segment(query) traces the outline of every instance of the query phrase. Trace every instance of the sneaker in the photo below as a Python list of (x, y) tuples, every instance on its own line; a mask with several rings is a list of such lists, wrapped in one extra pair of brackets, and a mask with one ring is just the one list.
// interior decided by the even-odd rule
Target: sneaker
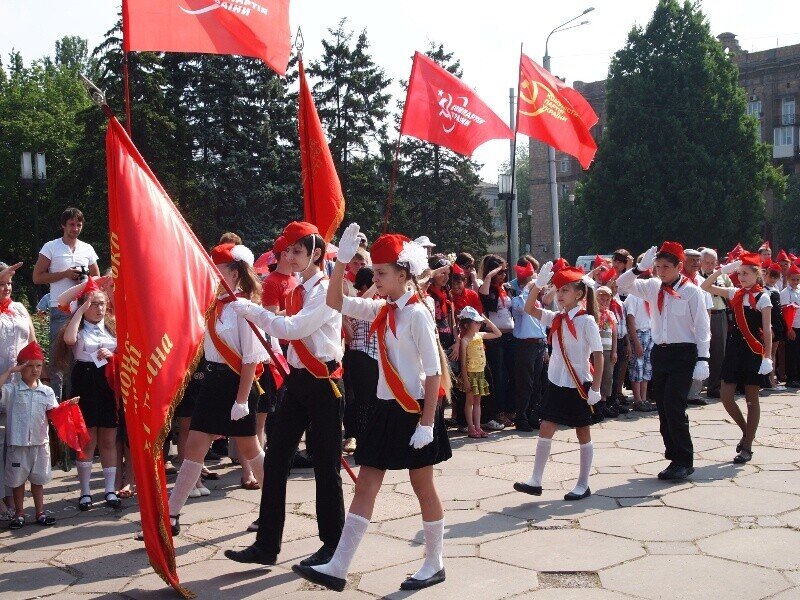
[(499, 431), (504, 430), (506, 426), (494, 419), (480, 425), (481, 429), (492, 431)]
[(196, 498), (201, 497), (201, 493), (199, 489), (195, 487), (189, 492), (188, 497), (191, 498)]

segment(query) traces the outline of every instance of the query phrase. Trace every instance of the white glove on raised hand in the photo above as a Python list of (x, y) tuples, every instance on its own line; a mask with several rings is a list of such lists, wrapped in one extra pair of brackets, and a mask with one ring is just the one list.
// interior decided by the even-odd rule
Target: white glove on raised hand
[(553, 274), (552, 273), (553, 261), (549, 261), (540, 268), (536, 281), (534, 285), (540, 290), (545, 288), (549, 284)]
[(597, 404), (602, 398), (600, 391), (595, 390), (590, 388), (588, 391), (588, 395), (587, 402), (590, 406)]
[(658, 250), (656, 246), (652, 246), (646, 251), (638, 265), (639, 270), (647, 270), (652, 269)]
[(418, 424), (415, 431), (410, 440), (409, 445), (414, 447), (416, 449), (420, 449), (433, 442), (434, 436), (434, 430), (433, 426), (426, 426)]
[(249, 415), (249, 407), (247, 403), (234, 402), (234, 403), (231, 409), (231, 420), (236, 421), (241, 419)]
[(344, 231), (339, 242), (339, 247), (337, 257), (337, 261), (345, 264), (350, 262), (355, 255), (359, 247), (359, 238), (357, 237), (360, 231), (360, 226), (356, 223), (351, 223)]
[(771, 359), (767, 358), (762, 358), (761, 365), (758, 372), (759, 375), (767, 375), (773, 371), (773, 363)]
[(726, 264), (721, 267), (721, 272), (727, 275), (736, 271), (742, 264), (742, 260), (737, 260)]
[(696, 381), (702, 381), (708, 378), (710, 375), (709, 363), (706, 361), (700, 361), (698, 360), (695, 366), (692, 378)]
[(252, 317), (257, 314), (261, 307), (247, 299), (238, 298), (231, 303), (232, 308), (237, 315), (238, 316), (246, 318)]

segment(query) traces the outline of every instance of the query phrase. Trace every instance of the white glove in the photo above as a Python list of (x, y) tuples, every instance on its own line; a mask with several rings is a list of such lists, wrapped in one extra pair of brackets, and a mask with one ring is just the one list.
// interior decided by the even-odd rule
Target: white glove
[(727, 275), (736, 271), (742, 264), (742, 260), (737, 260), (726, 264), (721, 267), (721, 272)]
[(553, 262), (549, 261), (542, 266), (538, 273), (538, 275), (534, 285), (540, 290), (545, 288), (549, 284), (552, 277), (552, 272)]
[(243, 403), (235, 402), (234, 403), (231, 409), (231, 420), (236, 421), (241, 419), (249, 415), (249, 407), (247, 402)]
[(236, 315), (245, 318), (252, 318), (261, 308), (260, 306), (246, 299), (239, 298), (230, 303)]
[(360, 231), (360, 226), (356, 223), (351, 223), (344, 231), (339, 242), (339, 247), (337, 257), (337, 261), (346, 264), (352, 260), (359, 248), (359, 238), (357, 237)]
[(773, 371), (773, 363), (771, 359), (767, 358), (762, 358), (761, 365), (758, 372), (759, 375), (767, 375)]
[(710, 372), (709, 365), (707, 361), (702, 361), (698, 360), (695, 366), (692, 378), (696, 381), (702, 381), (706, 379), (710, 376)]
[(638, 265), (638, 269), (643, 271), (647, 270), (652, 269), (658, 251), (656, 246), (653, 246), (647, 250)]
[(420, 449), (433, 442), (434, 436), (434, 426), (425, 426), (418, 424), (414, 433), (409, 443), (409, 445), (414, 447), (416, 449)]
[(597, 404), (602, 398), (600, 391), (596, 391), (591, 388), (588, 390), (588, 394), (587, 403), (591, 406)]

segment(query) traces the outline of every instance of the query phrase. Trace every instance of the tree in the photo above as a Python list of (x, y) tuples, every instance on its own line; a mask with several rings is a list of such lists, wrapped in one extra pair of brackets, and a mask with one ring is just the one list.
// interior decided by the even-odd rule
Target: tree
[(775, 198), (775, 214), (779, 216), (774, 224), (775, 248), (784, 248), (796, 254), (800, 251), (800, 175), (792, 174), (787, 179), (786, 194)]
[(665, 239), (677, 239), (689, 246), (732, 247), (738, 240), (747, 245), (756, 242), (764, 215), (763, 191), (775, 175), (768, 146), (757, 140), (755, 119), (746, 115), (745, 93), (738, 85), (738, 70), (713, 36), (698, 3), (660, 0), (647, 28), (633, 27), (625, 46), (612, 58), (607, 85), (607, 122), (595, 162), (587, 177), (580, 200), (585, 208), (592, 252), (624, 247), (641, 249)]

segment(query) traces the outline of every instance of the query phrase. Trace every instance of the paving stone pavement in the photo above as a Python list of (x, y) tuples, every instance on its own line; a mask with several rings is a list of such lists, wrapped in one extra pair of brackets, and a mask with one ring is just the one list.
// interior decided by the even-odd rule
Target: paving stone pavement
[[(689, 482), (663, 483), (654, 477), (665, 465), (656, 414), (627, 415), (592, 428), (596, 449), (591, 484), (594, 496), (582, 502), (565, 502), (562, 495), (571, 489), (577, 474), (578, 451), (574, 433), (567, 430), (557, 432), (540, 499), (513, 492), (512, 482), (529, 477), (537, 434), (502, 431), (488, 440), (473, 440), (452, 432), (453, 459), (437, 467), (438, 488), (446, 508), (445, 555), (447, 582), (415, 594), (419, 598), (461, 598), (539, 600), (704, 599), (708, 598), (800, 600), (800, 397), (795, 393), (762, 394), (762, 424), (751, 464), (739, 466), (731, 464), (740, 433), (719, 402), (689, 410), (696, 455), (696, 471)], [(55, 598), (159, 599), (176, 597), (150, 569), (143, 546), (132, 538), (139, 520), (135, 500), (125, 500), (123, 510), (97, 508), (85, 513), (77, 511), (77, 480), (75, 472), (57, 472), (46, 490), (46, 507), (59, 521), (50, 529), (30, 523), (18, 532), (0, 530), (0, 599)], [(201, 598), (281, 598), (285, 600), (322, 600), (336, 595), (295, 577), (290, 566), (319, 547), (314, 516), (315, 487), (311, 470), (295, 470), (288, 487), (285, 544), (276, 567), (253, 568), (225, 560), (223, 550), (247, 546), (255, 537), (244, 530), (255, 517), (261, 492), (240, 489), (238, 469), (227, 460), (211, 467), (222, 479), (208, 482), (211, 497), (190, 500), (182, 516), (183, 531), (175, 543), (181, 581)], [(369, 531), (353, 563), (347, 589), (337, 598), (404, 598), (412, 594), (398, 591), (399, 583), (419, 566), (423, 552), (420, 514), (406, 472), (388, 472)], [(99, 464), (93, 482), (96, 500), (101, 500)], [(344, 473), (346, 504), (353, 496), (353, 485)]]

